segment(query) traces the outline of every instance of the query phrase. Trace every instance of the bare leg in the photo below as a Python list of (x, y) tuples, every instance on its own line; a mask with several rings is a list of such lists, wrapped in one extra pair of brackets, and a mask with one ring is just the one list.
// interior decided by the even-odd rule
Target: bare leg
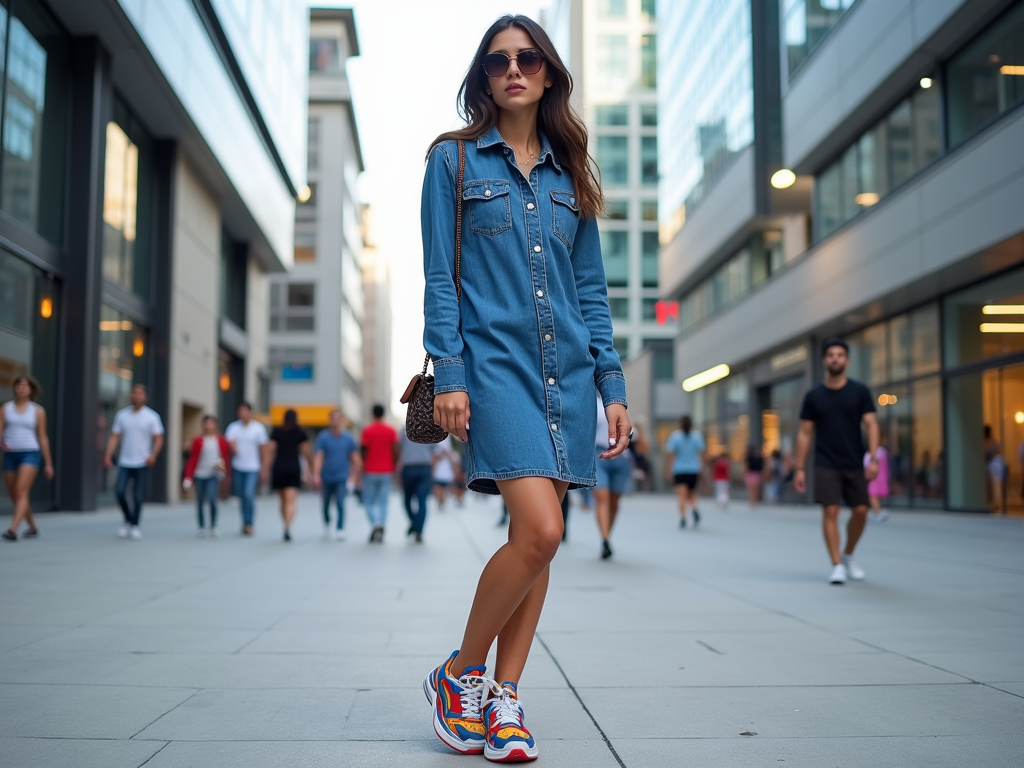
[[(546, 591), (548, 566), (557, 551), (563, 530), (560, 502), (568, 483), (538, 477), (526, 477), (497, 483), (510, 514), (509, 540), (492, 556), (481, 575), (460, 650), (451, 667), (456, 675), (469, 666), (483, 666), (494, 638), (501, 635), (506, 639), (499, 646), (499, 679), (517, 682), (528, 654)], [(537, 594), (531, 594), (536, 584)]]
[(680, 518), (685, 520), (692, 505), (690, 499), (690, 494), (689, 487), (685, 484), (676, 485), (677, 493), (678, 506)]
[(607, 488), (595, 488), (592, 493), (594, 501), (595, 517), (602, 540), (607, 541), (610, 537), (611, 526), (610, 507), (610, 494)]
[[(16, 500), (17, 474), (14, 472), (4, 472), (4, 480), (7, 493), (12, 503), (16, 508)], [(17, 533), (17, 531), (12, 518), (12, 524), (9, 529)]]
[[(8, 485), (8, 490), (14, 503), (13, 515), (10, 530), (17, 532), (22, 522), (29, 514), (29, 493), (38, 471), (36, 467), (28, 465), (22, 465), (16, 474), (10, 473), (5, 473), (5, 478), (13, 474), (14, 482)], [(34, 528), (34, 525), (30, 524), (30, 528)]]
[(281, 491), (282, 505), (282, 511), (285, 529), (289, 531), (296, 513), (296, 505), (298, 489), (294, 488), (286, 488)]
[(845, 554), (849, 556), (853, 554), (856, 546), (865, 528), (867, 520), (867, 507), (862, 505), (853, 508), (851, 516), (848, 522), (847, 531), (847, 542), (845, 550)]
[(826, 544), (833, 565), (837, 565), (841, 563), (840, 552), (840, 538), (838, 526), (839, 505), (828, 505), (823, 507), (823, 531)]
[(609, 502), (609, 514), (608, 531), (609, 535), (615, 523), (619, 509), (619, 505), (621, 497), (621, 494), (610, 493)]

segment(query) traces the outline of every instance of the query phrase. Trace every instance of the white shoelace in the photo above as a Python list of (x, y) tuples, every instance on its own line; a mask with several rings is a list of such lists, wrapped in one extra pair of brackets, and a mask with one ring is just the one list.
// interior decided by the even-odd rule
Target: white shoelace
[(512, 694), (510, 689), (502, 687), (493, 680), (487, 680), (487, 686), (494, 697), (488, 703), (494, 702), (496, 710), (498, 725), (510, 725), (521, 727), (523, 715), (522, 708), (518, 701)]
[(480, 718), (483, 706), (484, 694), (493, 682), (485, 677), (474, 675), (464, 675), (457, 680), (462, 688), (460, 696), (462, 707), (463, 717), (470, 719)]

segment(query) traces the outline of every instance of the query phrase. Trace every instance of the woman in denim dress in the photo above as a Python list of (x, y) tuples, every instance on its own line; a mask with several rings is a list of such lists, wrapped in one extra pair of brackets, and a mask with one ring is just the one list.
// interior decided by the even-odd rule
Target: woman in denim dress
[[(481, 576), (461, 646), (423, 681), (425, 693), (434, 706), (433, 727), (440, 739), (460, 753), (481, 753), (493, 761), (533, 760), (538, 747), (524, 725), (517, 690), (545, 598), (551, 561), (564, 531), (560, 503), (568, 489), (595, 485), (595, 391), (600, 395), (609, 421), (609, 459), (625, 451), (630, 431), (621, 363), (615, 351), (596, 218), (604, 205), (599, 185), (590, 169), (585, 128), (568, 104), (572, 80), (545, 32), (526, 16), (505, 16), (486, 32), (460, 91), (460, 106), (468, 127), (438, 137), (430, 148), (423, 190), (421, 216), (426, 284), (424, 341), (435, 371), (435, 423), (466, 443), (465, 458), (469, 489), (503, 496), (511, 517), (508, 542), (493, 555)], [(459, 140), (465, 145), (460, 303), (454, 278)], [(485, 660), (494, 639), (498, 638), (495, 674), (486, 675)]]

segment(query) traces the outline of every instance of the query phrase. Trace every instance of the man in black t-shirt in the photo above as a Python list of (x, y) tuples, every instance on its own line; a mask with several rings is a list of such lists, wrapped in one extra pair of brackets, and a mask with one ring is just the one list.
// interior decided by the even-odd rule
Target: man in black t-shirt
[[(833, 566), (829, 581), (833, 584), (844, 584), (847, 579), (862, 580), (866, 575), (853, 558), (854, 550), (866, 524), (868, 504), (867, 483), (878, 474), (879, 431), (873, 401), (867, 386), (847, 378), (848, 346), (840, 339), (829, 339), (823, 346), (823, 362), (826, 372), (826, 380), (806, 393), (800, 416), (801, 422), (797, 440), (794, 486), (800, 494), (806, 491), (805, 463), (812, 437), (816, 432), (814, 464), (814, 501), (823, 505), (823, 533)], [(840, 503), (845, 500), (852, 512), (847, 528), (846, 548), (841, 556), (838, 520)], [(869, 461), (865, 467), (862, 425), (867, 434)]]

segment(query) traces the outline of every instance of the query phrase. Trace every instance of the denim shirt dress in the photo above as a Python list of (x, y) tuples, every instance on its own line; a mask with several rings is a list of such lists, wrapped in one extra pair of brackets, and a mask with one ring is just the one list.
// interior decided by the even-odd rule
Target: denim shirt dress
[(466, 161), (463, 190), (462, 299), (458, 304), (454, 281), (457, 143), (449, 140), (434, 148), (428, 160), (422, 195), (421, 219), (426, 286), (424, 344), (433, 362), (436, 394), (466, 390), (470, 401), (469, 440), (465, 449), (468, 487), (477, 492), (498, 494), (496, 481), (528, 476), (548, 477), (568, 482), (570, 488), (595, 486), (595, 388), (605, 405), (626, 403), (625, 383), (618, 354), (613, 346), (605, 276), (596, 219), (581, 219), (570, 174), (557, 161), (545, 136), (541, 136), (541, 153), (527, 180), (515, 164), (515, 155), (494, 127), (477, 141), (465, 141)]

